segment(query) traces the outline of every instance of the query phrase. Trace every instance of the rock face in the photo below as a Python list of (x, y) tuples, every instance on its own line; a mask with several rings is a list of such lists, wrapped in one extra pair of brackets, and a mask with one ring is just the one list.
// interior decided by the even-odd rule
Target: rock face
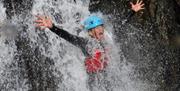
[[(179, 50), (180, 46), (179, 44), (180, 24), (179, 20), (180, 20), (180, 0), (144, 0), (145, 6), (145, 10), (139, 12), (134, 15), (127, 24), (123, 25), (122, 22), (126, 16), (130, 8), (129, 4), (130, 0), (91, 0), (90, 8), (91, 12), (95, 12), (100, 11), (107, 15), (111, 15), (108, 20), (113, 23), (114, 30), (117, 37), (117, 42), (121, 42), (121, 48), (125, 54), (126, 58), (131, 62), (137, 65), (137, 70), (139, 70), (140, 76), (141, 79), (145, 79), (160, 85), (159, 89), (156, 91), (177, 91), (180, 89), (179, 82), (180, 77), (178, 75), (180, 74)], [(130, 26), (133, 25), (135, 29)], [(137, 0), (131, 0), (135, 2)], [(134, 33), (134, 35), (128, 35)]]

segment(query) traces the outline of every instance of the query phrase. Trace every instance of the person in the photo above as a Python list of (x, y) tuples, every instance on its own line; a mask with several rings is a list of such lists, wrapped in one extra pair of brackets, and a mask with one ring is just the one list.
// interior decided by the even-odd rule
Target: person
[[(65, 30), (61, 28), (56, 27), (53, 23), (50, 17), (44, 16), (37, 16), (36, 15), (37, 19), (36, 21), (35, 19), (36, 27), (41, 28), (41, 30), (45, 30), (43, 29), (47, 28), (56, 34), (60, 37), (71, 43), (81, 49), (84, 55), (86, 56), (84, 64), (85, 64), (86, 70), (89, 75), (90, 80), (91, 79), (89, 82), (89, 84), (93, 83), (94, 80), (91, 80), (97, 77), (95, 76), (101, 73), (104, 73), (107, 67), (110, 60), (108, 57), (107, 52), (105, 40), (104, 35), (104, 21), (100, 17), (92, 15), (93, 16), (89, 16), (83, 23), (83, 26), (84, 28), (87, 32), (89, 36), (90, 37), (86, 38), (81, 37), (71, 34)], [(134, 4), (131, 2), (130, 1), (132, 12), (126, 17), (129, 18), (135, 13), (143, 9), (144, 4), (143, 1), (137, 0), (138, 1)], [(93, 88), (92, 84), (89, 88)]]

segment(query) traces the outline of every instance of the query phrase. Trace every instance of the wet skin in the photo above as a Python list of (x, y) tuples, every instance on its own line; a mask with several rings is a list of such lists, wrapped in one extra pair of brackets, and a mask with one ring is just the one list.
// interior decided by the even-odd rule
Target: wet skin
[(103, 26), (99, 26), (95, 28), (94, 28), (89, 31), (89, 35), (94, 38), (95, 38), (100, 41), (100, 40), (104, 39), (104, 27)]

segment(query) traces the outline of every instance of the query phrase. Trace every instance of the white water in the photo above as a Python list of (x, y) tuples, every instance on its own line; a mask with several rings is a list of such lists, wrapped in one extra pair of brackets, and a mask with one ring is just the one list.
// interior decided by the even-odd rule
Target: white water
[[(58, 78), (60, 77), (59, 71), (62, 75), (62, 81), (59, 81), (57, 91), (89, 91), (87, 82), (88, 76), (86, 73), (84, 66), (84, 57), (80, 50), (76, 47), (62, 39), (58, 37), (47, 29), (45, 31), (45, 35), (42, 34), (42, 31), (35, 31), (35, 28), (33, 24), (33, 20), (35, 20), (35, 17), (27, 17), (27, 21), (26, 23), (29, 27), (26, 35), (30, 40), (32, 44), (30, 44), (33, 50), (35, 44), (38, 45), (42, 55), (49, 58), (53, 60), (55, 64), (51, 66), (54, 71), (53, 75)], [(124, 57), (122, 52), (118, 49), (121, 49), (117, 46), (121, 45), (113, 42), (113, 30), (112, 26), (108, 21), (106, 15), (102, 15), (100, 12), (95, 14), (100, 16), (100, 17), (104, 18), (105, 22), (107, 22), (106, 27), (106, 34), (108, 37), (111, 47), (110, 55), (111, 59), (109, 67), (107, 69), (108, 75), (107, 79), (111, 84), (112, 91), (154, 91), (155, 89), (153, 84), (137, 79), (136, 78), (136, 74), (133, 74), (134, 72), (135, 65), (128, 63)], [(76, 21), (80, 21), (87, 17), (90, 13), (88, 10), (89, 1), (80, 0), (76, 0), (76, 4), (73, 0), (56, 0), (58, 1), (50, 0), (34, 0), (34, 3), (31, 14), (34, 15), (38, 14), (43, 15), (47, 15), (51, 17), (56, 25), (61, 26), (69, 32), (76, 35), (76, 31), (75, 30), (81, 26), (81, 23)], [(27, 91), (27, 89), (33, 88), (25, 84), (27, 79), (19, 79), (18, 77), (21, 73), (20, 74), (16, 65), (12, 67), (5, 67), (5, 65), (10, 65), (14, 63), (17, 64), (14, 61), (15, 52), (17, 51), (14, 41), (14, 37), (10, 39), (11, 44), (5, 44), (4, 42), (7, 38), (7, 34), (1, 34), (0, 39), (0, 52), (1, 50), (0, 57), (0, 84), (6, 87), (0, 87), (0, 89), (5, 88), (2, 90), (15, 91)], [(4, 14), (2, 18), (4, 20), (6, 16), (5, 15), (4, 8), (2, 8), (2, 3), (0, 3), (0, 8), (4, 10), (0, 12), (0, 14)], [(43, 36), (47, 36), (47, 45), (39, 38)], [(84, 37), (88, 35), (84, 31), (79, 34)], [(14, 70), (17, 72), (14, 74), (11, 73), (13, 72), (8, 70)], [(13, 88), (8, 88), (11, 84)], [(100, 89), (96, 91), (101, 91)], [(7, 84), (4, 83), (7, 82)]]

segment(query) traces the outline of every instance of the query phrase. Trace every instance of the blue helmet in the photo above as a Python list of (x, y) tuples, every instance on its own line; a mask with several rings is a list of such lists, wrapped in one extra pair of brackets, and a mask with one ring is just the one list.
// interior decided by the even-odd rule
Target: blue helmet
[(100, 18), (96, 16), (91, 16), (89, 17), (83, 22), (85, 30), (87, 30), (87, 31), (91, 29), (104, 24), (104, 21)]

